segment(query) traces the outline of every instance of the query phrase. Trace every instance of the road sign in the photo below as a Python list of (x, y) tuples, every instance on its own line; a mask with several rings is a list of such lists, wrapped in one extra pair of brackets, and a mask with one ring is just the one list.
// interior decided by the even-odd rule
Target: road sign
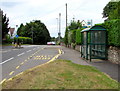
[(20, 36), (17, 35), (14, 37), (18, 38)]

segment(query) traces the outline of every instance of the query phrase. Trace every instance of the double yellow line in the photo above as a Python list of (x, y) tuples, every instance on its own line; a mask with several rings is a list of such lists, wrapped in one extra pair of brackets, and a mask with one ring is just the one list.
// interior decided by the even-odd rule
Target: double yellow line
[[(49, 63), (53, 61), (59, 57), (62, 53), (62, 51), (63, 50), (59, 49), (58, 50), (59, 53), (50, 60), (47, 62), (43, 64), (39, 65), (39, 67)], [(12, 77), (10, 78), (7, 80), (8, 79), (3, 79), (0, 83), (0, 85), (4, 83), (6, 81), (13, 80), (12, 79), (14, 78)], [(11, 75), (15, 72), (13, 70), (12, 73), (11, 71), (9, 75)], [(15, 76), (17, 76), (23, 74), (23, 72), (20, 73)], [(31, 70), (38, 67), (38, 66), (35, 67), (28, 70)], [(18, 69), (20, 67), (18, 66), (15, 68)], [(24, 64), (23, 62), (22, 64)]]

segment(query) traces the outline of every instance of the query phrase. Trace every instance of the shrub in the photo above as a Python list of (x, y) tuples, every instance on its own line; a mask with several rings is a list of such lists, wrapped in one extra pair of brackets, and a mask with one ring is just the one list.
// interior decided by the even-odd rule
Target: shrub
[(28, 37), (20, 37), (16, 38), (15, 36), (14, 41), (15, 42), (17, 42), (19, 39), (19, 43), (20, 42), (23, 44), (31, 44), (32, 43), (32, 39)]
[(79, 45), (81, 44), (81, 32), (83, 29), (84, 28), (80, 29), (77, 29), (76, 32), (76, 44)]
[(120, 39), (119, 41), (120, 35), (120, 25), (119, 27), (120, 23), (120, 19), (118, 20), (113, 20), (105, 22), (105, 26), (108, 30), (108, 43), (109, 45), (120, 46)]
[[(107, 34), (108, 34), (107, 39), (108, 39), (108, 45), (112, 45), (112, 46), (120, 46), (120, 26), (119, 25), (120, 25), (120, 19), (115, 19), (115, 20), (106, 21), (105, 23), (102, 24), (99, 24), (99, 25), (101, 25), (107, 29)], [(98, 24), (97, 24), (98, 25)]]

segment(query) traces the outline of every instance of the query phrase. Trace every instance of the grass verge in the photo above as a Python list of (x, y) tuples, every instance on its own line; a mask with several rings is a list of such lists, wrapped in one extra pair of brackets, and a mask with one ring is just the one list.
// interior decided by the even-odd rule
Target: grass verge
[(13, 80), (9, 81), (3, 83), (3, 89), (118, 89), (118, 82), (117, 82), (113, 80), (109, 77), (107, 76), (103, 73), (99, 71), (95, 68), (90, 66), (86, 66), (75, 64), (70, 61), (66, 60), (57, 60), (55, 61), (50, 63), (43, 66), (39, 66), (26, 71), (21, 75), (14, 77)]

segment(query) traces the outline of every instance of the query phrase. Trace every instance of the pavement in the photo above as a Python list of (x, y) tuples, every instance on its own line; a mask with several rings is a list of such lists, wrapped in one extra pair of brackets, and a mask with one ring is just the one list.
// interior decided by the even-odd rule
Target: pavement
[(120, 71), (120, 70), (118, 70), (118, 65), (116, 64), (114, 64), (108, 61), (100, 60), (92, 60), (92, 62), (88, 61), (90, 60), (85, 60), (80, 57), (80, 52), (77, 51), (69, 48), (67, 48), (63, 46), (62, 48), (64, 51), (64, 55), (62, 55), (58, 58), (61, 59), (70, 60), (74, 63), (78, 64), (83, 65), (93, 66), (102, 72), (103, 72), (109, 76), (113, 79), (117, 81), (120, 81), (118, 74), (119, 72), (118, 71)]

